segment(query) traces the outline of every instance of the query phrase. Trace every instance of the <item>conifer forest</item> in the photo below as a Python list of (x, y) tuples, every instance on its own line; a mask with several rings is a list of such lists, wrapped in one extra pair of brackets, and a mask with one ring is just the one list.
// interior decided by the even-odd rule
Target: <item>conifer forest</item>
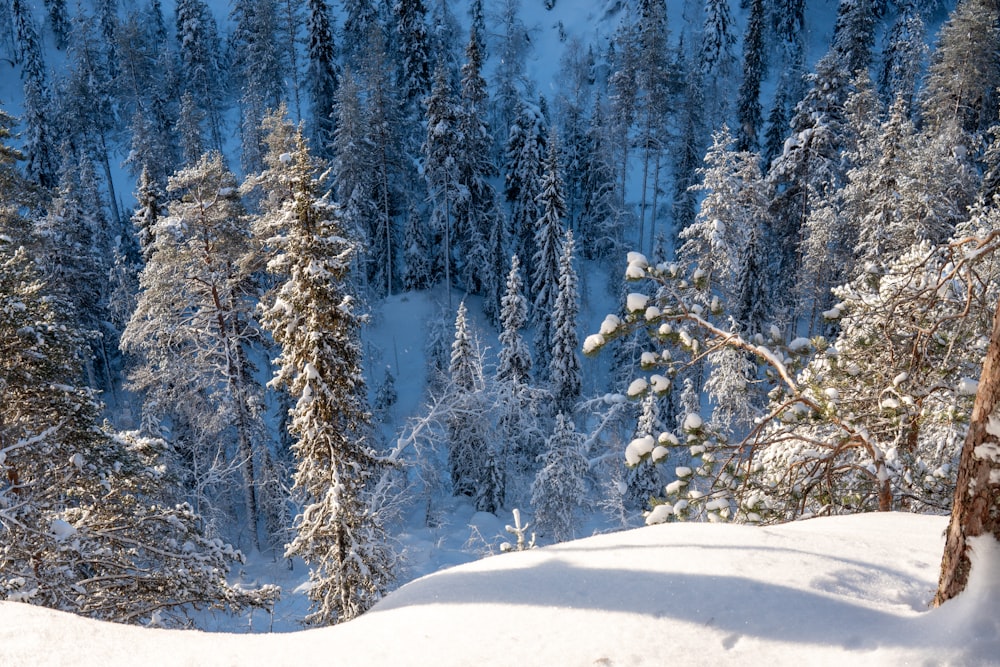
[(771, 525), (808, 517), (880, 511), (954, 514), (938, 601), (961, 592), (969, 568), (963, 540), (979, 531), (1000, 538), (1000, 318), (1000, 4), (993, 0), (0, 0), (0, 600), (27, 602), (121, 623), (190, 626), (204, 610), (270, 609), (285, 592), (270, 581), (236, 581), (248, 557), (302, 571), (309, 601), (305, 625), (329, 625), (355, 618), (409, 578), (405, 534), (444, 523), (457, 505), (513, 523), (505, 551), (670, 520)]

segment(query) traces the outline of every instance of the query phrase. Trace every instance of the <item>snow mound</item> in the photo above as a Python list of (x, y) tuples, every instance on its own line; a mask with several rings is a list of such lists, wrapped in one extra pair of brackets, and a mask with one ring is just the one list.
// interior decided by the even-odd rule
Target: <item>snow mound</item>
[(312, 664), (318, 656), (336, 656), (338, 664), (391, 665), (416, 664), (450, 665), (571, 664), (799, 665), (996, 664), (1000, 654), (1000, 546), (988, 539), (975, 540), (972, 581), (967, 592), (938, 609), (926, 611), (936, 584), (946, 518), (894, 512), (818, 519), (765, 528), (734, 525), (670, 523), (483, 559), (418, 579), (391, 594), (366, 615), (342, 626), (278, 635), (217, 634), (111, 625), (20, 603), (0, 602), (0, 665), (194, 665), (198, 664), (279, 665)]

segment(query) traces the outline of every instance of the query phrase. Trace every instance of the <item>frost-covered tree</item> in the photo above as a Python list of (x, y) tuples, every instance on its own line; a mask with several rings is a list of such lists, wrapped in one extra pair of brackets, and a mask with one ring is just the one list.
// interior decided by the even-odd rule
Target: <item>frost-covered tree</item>
[(764, 0), (751, 0), (746, 30), (743, 41), (742, 76), (736, 103), (736, 117), (737, 149), (741, 151), (757, 151), (759, 144), (759, 136), (763, 121), (760, 99), (761, 83), (767, 71), (765, 41), (766, 18)]
[(804, 224), (813, 208), (829, 194), (841, 186), (844, 174), (841, 154), (847, 135), (847, 122), (845, 106), (851, 87), (851, 81), (839, 56), (831, 50), (817, 63), (816, 70), (809, 78), (810, 90), (797, 106), (791, 125), (791, 133), (780, 154), (771, 164), (768, 179), (775, 194), (772, 211), (779, 281), (775, 285), (774, 291), (790, 308), (791, 287), (802, 262), (798, 252)]
[[(192, 472), (197, 481), (239, 470), (244, 516), (253, 546), (259, 547), (260, 506), (258, 484), (267, 468), (261, 416), (262, 390), (254, 379), (246, 348), (257, 336), (252, 315), (257, 291), (248, 225), (235, 180), (218, 153), (206, 153), (197, 164), (171, 176), (167, 191), (174, 199), (152, 229), (154, 238), (149, 259), (140, 277), (141, 290), (136, 309), (122, 336), (122, 348), (138, 357), (131, 379), (134, 388), (145, 393), (145, 411), (157, 418), (171, 418), (191, 425), (190, 441), (181, 445), (190, 451)], [(210, 505), (223, 502), (220, 497), (208, 498)]]
[(346, 65), (355, 71), (360, 71), (372, 29), (382, 29), (378, 22), (378, 14), (373, 0), (346, 0), (343, 4), (344, 21), (341, 41), (343, 59)]
[[(995, 24), (999, 6), (995, 0), (961, 0), (940, 30), (937, 45), (933, 52), (921, 96), (921, 113), (928, 137), (941, 133), (950, 125), (955, 125), (964, 134), (973, 137), (986, 130), (997, 119), (1000, 64), (996, 54), (1000, 48), (1000, 31)], [(965, 139), (961, 142), (970, 151), (976, 139)]]
[[(230, 564), (243, 558), (231, 546), (205, 536), (201, 518), (187, 505), (171, 502), (170, 478), (164, 473), (163, 442), (110, 431), (99, 423), (102, 409), (95, 392), (84, 385), (85, 335), (68, 316), (72, 309), (59, 293), (52, 293), (32, 256), (36, 245), (28, 223), (15, 210), (16, 193), (7, 191), (13, 181), (0, 177), (0, 281), (0, 445), (0, 599), (33, 603), (116, 622), (185, 624), (187, 611), (207, 607), (239, 611), (247, 607), (269, 607), (278, 593), (272, 586), (256, 591), (228, 584), (225, 577)], [(0, 175), (11, 154), (0, 148)], [(0, 115), (0, 139), (5, 129)]]
[(440, 254), (435, 263), (435, 274), (439, 277), (443, 271), (446, 287), (450, 289), (454, 278), (452, 273), (455, 236), (455, 216), (458, 203), (466, 194), (460, 184), (458, 153), (463, 140), (459, 134), (461, 111), (450, 84), (447, 70), (439, 64), (436, 70), (432, 93), (425, 101), (426, 110), (427, 134), (423, 145), (424, 173), (432, 209), (430, 226), (437, 239), (433, 245), (439, 248)]
[(559, 276), (565, 206), (557, 143), (554, 135), (550, 137), (544, 176), (538, 200), (542, 207), (542, 214), (535, 224), (535, 252), (532, 263), (532, 293), (534, 297), (532, 312), (532, 322), (534, 329), (535, 369), (540, 379), (551, 380), (552, 342), (554, 338), (555, 325), (553, 319), (559, 292)]
[(912, 108), (924, 68), (928, 50), (925, 40), (926, 28), (922, 17), (911, 2), (906, 2), (902, 7), (886, 38), (886, 43), (881, 56), (881, 64), (878, 77), (879, 91), (884, 104), (888, 105), (897, 97), (901, 97), (910, 109)]
[(582, 435), (576, 431), (573, 420), (559, 412), (556, 418), (555, 430), (547, 444), (547, 450), (542, 458), (542, 467), (536, 475), (532, 488), (532, 504), (535, 514), (535, 525), (542, 535), (556, 542), (573, 539), (578, 526), (580, 510), (585, 508), (588, 495), (587, 475), (589, 470), (588, 461), (581, 451)]
[(403, 205), (402, 184), (417, 180), (417, 175), (409, 165), (405, 152), (406, 144), (400, 111), (400, 92), (393, 77), (381, 30), (373, 30), (364, 62), (364, 92), (367, 126), (366, 144), (370, 149), (370, 161), (367, 168), (371, 185), (371, 211), (366, 222), (367, 246), (365, 256), (369, 283), (377, 295), (391, 295), (399, 283), (398, 272), (400, 241), (397, 225), (397, 218)]
[(273, 120), (268, 138), (267, 169), (256, 182), (265, 191), (267, 205), (254, 223), (254, 232), (272, 253), (267, 269), (280, 281), (264, 301), (262, 322), (281, 349), (274, 384), (286, 388), (295, 400), (288, 427), (295, 439), (292, 449), (296, 459), (295, 488), (305, 506), (296, 520), (297, 535), (286, 549), (286, 557), (301, 556), (310, 566), (312, 611), (305, 621), (312, 625), (326, 625), (349, 620), (369, 609), (387, 590), (394, 576), (395, 560), (377, 512), (370, 506), (368, 491), (383, 465), (369, 442), (370, 418), (361, 363), (360, 318), (348, 286), (349, 268), (357, 249), (346, 237), (335, 208), (324, 196), (321, 166), (311, 156), (301, 132)]
[[(758, 155), (751, 153), (734, 151), (734, 138), (724, 125), (722, 130), (713, 135), (713, 144), (704, 158), (704, 167), (698, 172), (703, 176), (698, 189), (706, 192), (695, 222), (680, 233), (684, 242), (678, 252), (679, 258), (698, 267), (701, 273), (723, 299), (731, 303), (735, 302), (741, 283), (745, 278), (766, 282), (766, 275), (760, 270), (753, 276), (748, 275), (748, 266), (754, 253), (760, 258), (760, 247), (754, 247), (751, 242), (752, 236), (759, 245), (762, 241), (760, 230), (768, 225), (768, 202), (767, 191), (760, 172)], [(737, 325), (759, 330), (762, 322), (741, 321)], [(711, 303), (711, 295), (706, 293), (706, 303)]]
[[(546, 142), (543, 116), (537, 106), (525, 103), (520, 105), (516, 120), (510, 126), (505, 148), (505, 197), (509, 205), (508, 236), (512, 253), (519, 256), (530, 281), (534, 276), (533, 268), (535, 224), (543, 212), (538, 198), (542, 190)], [(529, 299), (532, 292), (529, 284)]]
[(216, 21), (207, 4), (201, 0), (178, 0), (176, 8), (176, 34), (180, 59), (180, 69), (183, 92), (188, 92), (200, 111), (207, 125), (208, 146), (216, 150), (222, 150), (223, 114), (223, 95), (227, 87), (221, 62), (221, 48)]
[(511, 266), (506, 283), (506, 291), (503, 297), (500, 317), (502, 326), (499, 339), (501, 345), (497, 370), (497, 380), (527, 383), (530, 378), (531, 360), (530, 352), (521, 335), (521, 331), (527, 322), (528, 314), (528, 305), (522, 290), (523, 281), (521, 276), (519, 259), (515, 254), (511, 259)]
[(267, 110), (277, 108), (284, 98), (284, 83), (287, 68), (279, 37), (281, 30), (277, 5), (274, 0), (236, 0), (233, 4), (230, 17), (234, 24), (234, 30), (229, 42), (232, 58), (231, 68), (240, 91), (241, 131), (241, 164), (245, 173), (252, 173), (261, 170), (264, 149), (261, 131), (261, 123)]
[(12, 0), (11, 9), (22, 72), (24, 97), (23, 121), (26, 129), (23, 148), (26, 159), (25, 171), (30, 178), (44, 187), (50, 187), (55, 184), (56, 171), (55, 132), (51, 125), (51, 104), (45, 64), (31, 8), (21, 0)]
[(429, 288), (432, 283), (433, 253), (426, 223), (419, 209), (412, 203), (408, 210), (404, 231), (403, 248), (403, 260), (405, 267), (403, 277), (403, 287), (408, 290), (419, 290)]
[(449, 413), (447, 417), (448, 461), (454, 494), (475, 498), (477, 509), (494, 513), (502, 502), (504, 492), (493, 440), (489, 436), (490, 425), (486, 397), (481, 353), (471, 331), (467, 318), (467, 310), (463, 300), (457, 312), (449, 366), (450, 383), (447, 394)]
[(735, 74), (737, 61), (733, 51), (736, 41), (734, 33), (734, 23), (729, 6), (729, 0), (705, 0), (705, 19), (698, 62), (701, 70), (705, 90), (706, 112), (711, 126), (717, 125), (716, 119), (726, 121), (729, 111), (729, 96), (726, 92), (732, 84)]
[(614, 146), (606, 120), (607, 112), (601, 98), (596, 97), (587, 134), (586, 151), (583, 156), (584, 164), (581, 176), (583, 197), (582, 209), (578, 226), (582, 255), (588, 259), (609, 258), (619, 255), (624, 241), (623, 214), (619, 207), (620, 198), (614, 163)]
[(318, 155), (327, 158), (333, 156), (330, 147), (333, 141), (335, 122), (335, 99), (339, 78), (336, 49), (329, 7), (324, 0), (309, 0), (306, 23), (307, 41), (307, 58), (306, 87), (309, 99), (312, 144), (314, 152)]
[(473, 32), (466, 49), (466, 61), (462, 67), (459, 133), (464, 142), (464, 149), (458, 155), (458, 175), (464, 195), (456, 208), (456, 242), (462, 259), (461, 268), (462, 281), (468, 291), (482, 294), (484, 312), (492, 322), (498, 322), (505, 260), (505, 223), (491, 179), (497, 175), (491, 156), (492, 135), (486, 120), (489, 104), (486, 83), (481, 74), (483, 64), (481, 47)]
[(423, 0), (395, 0), (392, 9), (396, 22), (396, 33), (400, 54), (396, 83), (401, 93), (401, 97), (414, 115), (418, 114), (421, 100), (431, 91), (431, 64), (430, 41), (427, 28), (427, 10)]
[(567, 230), (562, 245), (558, 276), (558, 290), (552, 315), (552, 331), (550, 368), (549, 372), (556, 411), (567, 415), (571, 415), (580, 396), (582, 388), (581, 369), (578, 356), (579, 340), (576, 327), (579, 308), (578, 300), (579, 296), (576, 271), (573, 266), (575, 246), (572, 230)]

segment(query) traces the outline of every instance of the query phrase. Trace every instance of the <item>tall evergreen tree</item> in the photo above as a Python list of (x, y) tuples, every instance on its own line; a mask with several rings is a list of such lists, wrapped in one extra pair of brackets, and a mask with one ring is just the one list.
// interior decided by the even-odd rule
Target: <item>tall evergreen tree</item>
[(446, 289), (450, 290), (454, 279), (453, 271), (453, 257), (456, 231), (455, 220), (457, 204), (464, 195), (460, 183), (458, 151), (464, 139), (459, 135), (461, 112), (450, 83), (447, 70), (439, 63), (436, 69), (433, 90), (425, 102), (426, 109), (427, 133), (423, 146), (424, 172), (429, 198), (432, 204), (431, 228), (436, 237), (434, 246), (440, 249), (440, 254), (435, 263), (435, 274), (439, 277), (443, 271)]
[(543, 116), (537, 106), (526, 103), (521, 105), (516, 122), (510, 126), (505, 151), (505, 196), (509, 206), (508, 236), (512, 252), (521, 258), (527, 275), (534, 278), (533, 262), (536, 250), (534, 242), (536, 221), (542, 216), (542, 208), (539, 199), (542, 189), (546, 142)]
[(241, 163), (245, 174), (261, 171), (264, 148), (261, 133), (261, 123), (267, 110), (277, 109), (284, 98), (284, 81), (287, 71), (285, 59), (280, 47), (281, 41), (278, 8), (274, 0), (235, 0), (230, 16), (235, 25), (229, 45), (233, 55), (232, 69), (235, 73), (240, 92), (241, 130)]
[(761, 84), (766, 74), (765, 25), (765, 7), (764, 0), (751, 0), (746, 30), (743, 42), (743, 60), (742, 79), (739, 89), (736, 106), (737, 126), (736, 124), (737, 149), (741, 151), (757, 151), (759, 144), (759, 136), (763, 120), (760, 100)]
[(582, 389), (581, 369), (578, 351), (580, 347), (577, 329), (577, 320), (579, 309), (577, 275), (573, 265), (575, 246), (572, 230), (567, 230), (562, 246), (562, 253), (559, 264), (558, 288), (552, 320), (552, 329), (550, 374), (556, 411), (568, 415), (573, 413)]
[(497, 175), (491, 156), (492, 135), (486, 119), (489, 103), (486, 83), (481, 74), (483, 53), (473, 32), (465, 52), (467, 60), (462, 69), (459, 133), (465, 143), (458, 157), (458, 177), (465, 193), (456, 210), (457, 245), (462, 258), (461, 274), (466, 290), (484, 295), (483, 309), (493, 323), (498, 322), (504, 269), (504, 220), (491, 179)]
[(405, 143), (400, 112), (400, 93), (393, 78), (381, 31), (374, 30), (370, 33), (371, 40), (366, 54), (364, 74), (367, 124), (368, 128), (366, 145), (370, 147), (369, 179), (371, 183), (372, 214), (368, 220), (366, 261), (369, 282), (377, 295), (391, 295), (399, 282), (398, 271), (400, 238), (395, 224), (403, 203), (402, 183), (416, 181), (417, 177), (408, 167), (409, 163), (405, 156)]
[(227, 86), (223, 71), (217, 23), (208, 6), (203, 0), (178, 0), (176, 8), (176, 33), (181, 65), (180, 69), (183, 91), (189, 93), (201, 112), (208, 126), (206, 132), (209, 139), (208, 146), (216, 150), (222, 150), (223, 114), (223, 95)]
[(973, 154), (980, 133), (985, 132), (997, 119), (1000, 78), (1000, 60), (995, 56), (1000, 49), (1000, 31), (997, 27), (997, 17), (1000, 10), (997, 0), (961, 0), (940, 30), (937, 45), (932, 56), (922, 94), (921, 111), (925, 133), (930, 137), (945, 132), (952, 123), (963, 133), (960, 137), (966, 150)]
[(923, 72), (928, 51), (925, 24), (921, 15), (909, 1), (902, 6), (886, 38), (886, 44), (883, 50), (878, 80), (880, 94), (884, 104), (891, 104), (899, 95), (909, 107), (913, 106)]
[(263, 323), (281, 348), (274, 382), (296, 398), (288, 428), (296, 439), (292, 447), (296, 461), (295, 488), (305, 505), (296, 522), (297, 535), (287, 547), (286, 557), (301, 556), (310, 566), (312, 612), (305, 620), (312, 625), (326, 625), (349, 620), (369, 609), (387, 590), (394, 576), (395, 557), (387, 544), (383, 524), (370, 504), (369, 489), (382, 464), (368, 441), (370, 419), (361, 364), (360, 317), (355, 311), (356, 303), (348, 288), (349, 267), (357, 250), (341, 226), (334, 206), (325, 199), (321, 165), (311, 157), (300, 129), (291, 136), (291, 147), (285, 145), (291, 128), (272, 122), (268, 138), (267, 170), (258, 178), (269, 202), (254, 224), (255, 234), (275, 253), (267, 267), (280, 281), (265, 301)]
[(306, 87), (309, 97), (312, 146), (316, 155), (325, 158), (332, 157), (331, 147), (334, 131), (335, 97), (339, 78), (336, 50), (329, 8), (325, 0), (309, 0), (306, 24), (307, 38), (307, 60)]
[(224, 462), (239, 469), (244, 512), (254, 547), (259, 548), (260, 509), (258, 484), (267, 466), (260, 409), (263, 400), (244, 346), (257, 335), (252, 317), (256, 292), (252, 263), (247, 261), (251, 246), (243, 207), (239, 198), (235, 180), (218, 153), (208, 153), (195, 165), (173, 175), (167, 190), (175, 199), (155, 225), (152, 253), (140, 277), (141, 290), (136, 309), (122, 336), (123, 349), (140, 357), (132, 376), (133, 387), (146, 393), (146, 409), (158, 417), (170, 417), (191, 423), (193, 442), (185, 443), (192, 451), (195, 475), (212, 474), (214, 465)]
[(43, 187), (50, 187), (55, 184), (56, 168), (54, 131), (50, 124), (51, 106), (45, 65), (36, 27), (30, 7), (21, 0), (13, 0), (11, 6), (19, 57), (23, 64), (22, 71), (24, 98), (24, 121), (26, 129), (23, 149), (26, 159), (25, 169), (28, 176)]
[(427, 10), (423, 0), (395, 0), (392, 8), (396, 23), (397, 39), (401, 56), (396, 82), (401, 94), (401, 98), (414, 116), (420, 112), (420, 101), (431, 91), (431, 59), (429, 39), (427, 28)]
[(511, 259), (511, 264), (506, 283), (506, 291), (502, 299), (501, 322), (502, 326), (499, 340), (501, 345), (497, 370), (497, 380), (526, 383), (530, 380), (531, 358), (530, 352), (520, 333), (527, 322), (528, 314), (528, 304), (522, 290), (523, 284), (518, 257), (514, 255)]
[(560, 259), (562, 252), (563, 220), (565, 213), (562, 178), (558, 161), (558, 149), (555, 137), (550, 136), (541, 194), (539, 198), (543, 211), (535, 226), (535, 255), (533, 259), (532, 291), (534, 295), (532, 318), (535, 334), (534, 343), (537, 375), (540, 379), (551, 380), (552, 342), (554, 338), (555, 324), (553, 319), (559, 292)]

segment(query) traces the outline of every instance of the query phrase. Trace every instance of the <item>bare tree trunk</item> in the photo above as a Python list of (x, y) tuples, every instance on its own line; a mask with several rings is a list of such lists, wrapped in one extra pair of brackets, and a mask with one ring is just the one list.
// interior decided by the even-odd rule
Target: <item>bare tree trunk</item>
[(938, 591), (933, 602), (937, 607), (962, 592), (966, 586), (971, 568), (967, 540), (981, 535), (991, 535), (1000, 542), (1000, 413), (994, 416), (1000, 402), (1000, 303), (994, 317), (992, 332), (973, 408), (969, 430), (961, 454), (956, 489), (942, 562)]

